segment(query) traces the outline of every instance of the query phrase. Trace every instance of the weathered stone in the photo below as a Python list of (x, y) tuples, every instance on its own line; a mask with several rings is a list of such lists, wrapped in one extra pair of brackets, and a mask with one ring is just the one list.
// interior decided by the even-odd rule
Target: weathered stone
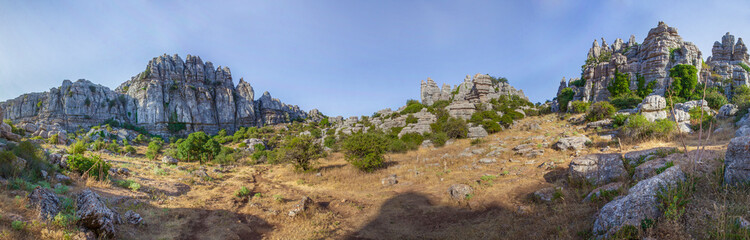
[(537, 190), (533, 194), (534, 198), (540, 201), (545, 202), (549, 202), (553, 201), (556, 197), (558, 191), (561, 191), (561, 189), (556, 187), (548, 187)]
[(289, 211), (288, 216), (293, 217), (297, 216), (298, 215), (302, 212), (308, 209), (310, 205), (314, 203), (312, 199), (306, 196), (303, 196), (301, 200), (295, 205), (293, 209)]
[(142, 217), (139, 214), (131, 210), (128, 210), (123, 216), (126, 222), (132, 224), (137, 224), (143, 221)]
[(109, 238), (113, 237), (116, 231), (115, 224), (119, 224), (121, 221), (120, 217), (118, 213), (108, 208), (99, 195), (89, 189), (85, 189), (78, 195), (76, 203), (77, 208), (76, 215), (79, 220), (80, 225), (89, 229), (96, 233), (100, 237), (104, 237)]
[(554, 148), (558, 150), (572, 150), (576, 151), (581, 150), (585, 148), (587, 143), (591, 142), (591, 140), (587, 137), (582, 135), (580, 136), (576, 136), (564, 138), (561, 138), (558, 142), (553, 145)]
[(623, 155), (623, 158), (628, 161), (629, 164), (633, 165), (644, 159), (649, 156), (654, 155), (660, 155), (660, 157), (666, 156), (670, 153), (673, 153), (677, 151), (677, 148), (673, 147), (656, 147), (658, 148), (653, 148), (645, 150), (634, 151), (628, 152)]
[(394, 185), (398, 183), (397, 175), (395, 174), (393, 174), (381, 179), (381, 184), (384, 186), (389, 186)]
[(448, 192), (449, 196), (454, 200), (459, 201), (464, 200), (472, 194), (473, 194), (473, 188), (467, 185), (463, 184), (454, 184), (449, 187)]
[(587, 123), (586, 128), (607, 128), (612, 127), (613, 121), (612, 119), (603, 119), (605, 120), (600, 120), (598, 121)]
[(55, 217), (59, 211), (60, 202), (58, 198), (50, 189), (37, 186), (28, 196), (29, 204), (39, 212), (39, 217), (43, 219), (51, 219)]
[(750, 136), (746, 136), (736, 137), (731, 140), (727, 147), (725, 158), (724, 183), (732, 185), (746, 183), (750, 180)]
[(739, 110), (737, 105), (733, 104), (725, 104), (719, 109), (718, 113), (718, 117), (723, 118), (732, 117), (730, 116), (735, 116), (736, 114)]
[(167, 164), (174, 164), (174, 165), (178, 164), (179, 160), (174, 158), (170, 156), (166, 156), (166, 155), (162, 157), (162, 163)]
[(628, 174), (623, 165), (621, 154), (590, 154), (584, 156), (578, 157), (572, 160), (569, 167), (569, 174), (572, 179), (583, 179), (595, 185), (599, 185), (627, 178)]
[(653, 177), (639, 182), (628, 190), (628, 195), (614, 200), (606, 204), (599, 212), (596, 217), (592, 231), (596, 234), (603, 233), (600, 237), (610, 236), (624, 226), (629, 225), (639, 228), (643, 219), (657, 219), (661, 214), (656, 196), (660, 188), (675, 186), (679, 182), (684, 181), (685, 176), (679, 166), (674, 166), (666, 170), (662, 173)]
[(488, 164), (496, 163), (497, 161), (496, 159), (492, 158), (483, 158), (479, 160), (479, 163)]
[(469, 128), (467, 137), (472, 139), (481, 138), (488, 136), (488, 134), (484, 128), (480, 126), (476, 126), (478, 127), (473, 127)]

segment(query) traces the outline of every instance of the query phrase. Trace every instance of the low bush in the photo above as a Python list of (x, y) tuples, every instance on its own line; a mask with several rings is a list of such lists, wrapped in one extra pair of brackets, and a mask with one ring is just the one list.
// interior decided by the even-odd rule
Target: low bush
[(605, 101), (601, 101), (601, 102), (594, 103), (590, 108), (587, 114), (586, 119), (589, 121), (597, 121), (605, 119), (607, 119), (613, 116), (616, 111), (615, 107), (611, 104), (610, 103)]
[(627, 139), (635, 141), (640, 141), (650, 139), (669, 139), (675, 131), (675, 123), (667, 119), (656, 120), (655, 122), (649, 122), (643, 115), (631, 115), (623, 127), (619, 134), (622, 139)]
[(701, 125), (704, 130), (708, 129), (710, 124), (715, 123), (715, 119), (709, 113), (705, 111), (700, 108), (697, 107), (692, 109), (689, 112), (691, 129), (695, 131), (699, 130), (701, 127)]
[(249, 196), (251, 192), (247, 187), (243, 186), (240, 189), (235, 192), (235, 196), (239, 198), (243, 198)]
[(284, 142), (282, 147), (284, 155), (282, 155), (283, 159), (293, 163), (295, 170), (304, 172), (310, 170), (314, 160), (326, 156), (325, 152), (319, 144), (315, 143), (314, 139), (310, 136), (303, 135), (301, 136), (292, 138)]
[(579, 101), (573, 101), (571, 104), (572, 109), (570, 109), (568, 110), (572, 113), (585, 113), (589, 107), (590, 105), (590, 103), (589, 102)]
[(80, 154), (68, 156), (68, 163), (72, 171), (75, 171), (81, 174), (88, 174), (88, 176), (91, 176), (98, 180), (104, 180), (108, 175), (109, 170), (111, 167), (111, 165), (102, 160), (99, 156), (95, 155), (90, 158), (84, 156)]
[(610, 103), (615, 107), (618, 109), (631, 109), (636, 108), (642, 101), (644, 99), (635, 94), (627, 94), (618, 97), (610, 98)]
[(162, 149), (163, 142), (164, 141), (159, 138), (154, 138), (149, 144), (146, 153), (147, 158), (152, 160), (156, 159), (159, 154), (161, 153)]
[(445, 123), (442, 130), (446, 133), (448, 137), (453, 139), (464, 138), (467, 136), (468, 132), (468, 127), (467, 123), (463, 120), (458, 118), (449, 118)]
[(359, 170), (367, 172), (371, 172), (378, 168), (382, 167), (384, 159), (383, 155), (387, 148), (387, 140), (381, 135), (370, 133), (355, 133), (347, 138), (343, 143), (343, 148), (345, 152), (346, 160)]

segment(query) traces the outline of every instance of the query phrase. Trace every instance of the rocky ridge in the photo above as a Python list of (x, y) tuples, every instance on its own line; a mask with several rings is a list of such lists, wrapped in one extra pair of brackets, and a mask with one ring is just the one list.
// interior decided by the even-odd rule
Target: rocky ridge
[[(231, 132), (243, 126), (263, 126), (307, 119), (310, 114), (301, 110), (298, 106), (283, 103), (266, 92), (257, 100), (251, 85), (242, 78), (235, 87), (229, 67), (216, 67), (210, 62), (203, 62), (200, 57), (188, 55), (184, 61), (177, 54), (170, 56), (165, 54), (149, 61), (145, 71), (136, 75), (112, 91), (108, 88), (83, 79), (73, 82), (65, 79), (60, 87), (52, 88), (48, 92), (24, 94), (16, 98), (0, 103), (6, 118), (16, 122), (20, 126), (31, 124), (26, 131), (46, 138), (52, 132), (62, 134), (100, 124), (108, 119), (141, 127), (155, 134), (169, 135), (184, 132), (204, 131), (215, 135), (221, 128)], [(323, 115), (314, 109), (314, 116), (319, 119)]]

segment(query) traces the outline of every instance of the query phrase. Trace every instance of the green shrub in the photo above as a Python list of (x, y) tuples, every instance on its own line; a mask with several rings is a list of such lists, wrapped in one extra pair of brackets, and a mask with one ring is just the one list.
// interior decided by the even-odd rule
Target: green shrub
[(251, 192), (247, 187), (243, 186), (240, 189), (235, 192), (235, 196), (239, 198), (243, 198), (250, 195)]
[(406, 119), (406, 124), (412, 124), (412, 123), (416, 124), (418, 121), (418, 119), (411, 114), (409, 114)]
[(586, 119), (589, 121), (597, 121), (605, 119), (607, 119), (613, 116), (616, 111), (615, 107), (611, 104), (610, 103), (605, 101), (601, 101), (601, 102), (594, 103), (590, 108), (587, 114)]
[[(692, 130), (696, 131), (700, 129), (702, 125), (704, 130), (708, 128), (711, 123), (715, 123), (715, 119), (707, 112), (698, 107), (695, 107), (688, 112), (690, 116), (690, 121)], [(702, 114), (702, 119), (701, 117)]]
[(164, 141), (159, 138), (154, 138), (149, 144), (147, 148), (146, 155), (148, 159), (152, 159), (153, 160), (161, 153), (163, 142)]
[(444, 132), (439, 132), (437, 133), (432, 133), (425, 137), (425, 138), (430, 140), (436, 148), (437, 147), (443, 147), (448, 139), (448, 135)]
[(13, 230), (20, 231), (25, 230), (26, 226), (26, 223), (22, 221), (17, 220), (13, 220), (11, 224)]
[(416, 100), (409, 100), (408, 99), (406, 108), (400, 112), (401, 115), (405, 114), (416, 113), (420, 111), (424, 106)]
[(502, 130), (503, 128), (501, 125), (494, 121), (490, 120), (484, 120), (481, 125), (482, 125), (485, 130), (490, 134), (496, 133)]
[(697, 70), (695, 66), (684, 64), (679, 64), (670, 69), (670, 76), (672, 79), (670, 90), (677, 96), (684, 98), (689, 98), (692, 94), (697, 84)]
[(188, 161), (198, 161), (202, 164), (213, 159), (219, 153), (221, 149), (219, 144), (211, 139), (203, 132), (196, 132), (189, 134), (188, 138), (187, 138), (177, 144), (177, 158)]
[(638, 104), (642, 102), (643, 98), (633, 94), (626, 94), (618, 97), (612, 98), (610, 98), (610, 103), (618, 109), (631, 109), (636, 108)]
[(72, 214), (68, 214), (60, 212), (52, 219), (52, 224), (63, 228), (73, 224), (79, 220)]
[(138, 154), (137, 153), (136, 149), (132, 146), (129, 145), (124, 148), (124, 152), (132, 155)]
[(95, 155), (90, 158), (84, 156), (79, 154), (68, 156), (68, 163), (71, 170), (83, 174), (88, 174), (88, 176), (91, 176), (98, 180), (104, 180), (108, 176), (108, 172), (111, 167), (111, 165), (102, 160), (99, 156)]
[[(729, 103), (728, 99), (719, 91), (715, 88), (710, 88), (706, 91), (705, 95), (705, 99), (707, 102), (709, 107), (713, 109), (719, 109), (720, 107)], [(699, 95), (702, 99), (702, 94), (699, 93)], [(696, 99), (697, 100), (700, 98)]]
[(652, 81), (648, 83), (646, 83), (645, 78), (639, 74), (636, 74), (637, 82), (637, 91), (636, 89), (635, 95), (641, 98), (644, 98), (652, 93), (656, 83), (656, 81)]
[(629, 115), (620, 114), (616, 114), (613, 118), (613, 125), (616, 129), (617, 128), (624, 125), (629, 116)]
[(615, 77), (614, 81), (607, 88), (611, 96), (616, 97), (623, 95), (627, 95), (631, 93), (629, 86), (630, 82), (628, 74), (622, 73), (619, 72), (617, 68), (616, 68), (614, 73)]
[(400, 140), (403, 141), (406, 146), (407, 150), (414, 150), (418, 149), (422, 142), (423, 142), (424, 138), (421, 134), (417, 133), (406, 133), (401, 136)]
[(59, 136), (58, 134), (54, 134), (49, 137), (47, 142), (50, 144), (54, 145), (58, 144), (59, 140)]
[(663, 216), (666, 220), (671, 221), (675, 221), (679, 219), (684, 215), (686, 206), (689, 201), (689, 198), (694, 187), (685, 182), (679, 183), (675, 186), (666, 188), (662, 188), (657, 194), (657, 200), (659, 203), (659, 209), (663, 212)]
[(387, 140), (381, 135), (370, 133), (355, 133), (347, 138), (343, 143), (343, 148), (345, 152), (346, 160), (359, 170), (367, 172), (371, 172), (378, 168), (382, 167), (384, 159), (383, 155), (387, 148)]
[(17, 176), (20, 172), (20, 168), (18, 168), (12, 163), (16, 160), (16, 156), (10, 151), (3, 151), (1, 152), (0, 153), (0, 176), (7, 179), (10, 178)]
[(586, 79), (578, 79), (573, 81), (572, 82), (571, 80), (570, 85), (575, 86), (581, 88), (579, 87), (584, 87), (586, 82)]
[(467, 124), (464, 120), (457, 118), (449, 118), (444, 125), (442, 130), (446, 133), (448, 137), (453, 139), (464, 138), (467, 136), (468, 132), (468, 128)]
[(388, 142), (388, 152), (401, 153), (405, 152), (408, 150), (409, 150), (405, 142), (400, 139), (393, 139), (389, 141)]
[(589, 107), (590, 105), (590, 103), (589, 102), (579, 101), (573, 101), (571, 104), (572, 109), (570, 109), (570, 112), (575, 113), (585, 113)]
[(292, 162), (296, 170), (301, 171), (307, 171), (311, 169), (312, 161), (318, 158), (324, 157), (325, 153), (320, 145), (316, 143), (311, 136), (299, 136), (286, 141), (283, 146), (284, 154), (283, 156), (284, 160)]
[(631, 115), (627, 122), (619, 133), (623, 139), (642, 140), (658, 138), (667, 138), (671, 137), (675, 130), (675, 123), (667, 119), (656, 120), (655, 122), (649, 122), (643, 115)]

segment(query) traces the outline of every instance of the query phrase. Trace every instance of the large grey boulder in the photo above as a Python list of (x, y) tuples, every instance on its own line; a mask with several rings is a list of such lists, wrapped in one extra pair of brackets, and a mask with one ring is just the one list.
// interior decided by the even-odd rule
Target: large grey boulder
[(719, 109), (718, 113), (718, 117), (721, 118), (725, 118), (733, 116), (737, 115), (736, 114), (739, 110), (737, 105), (733, 104), (725, 104)]
[(165, 164), (171, 164), (175, 165), (178, 164), (179, 160), (170, 156), (163, 156), (162, 158), (162, 162)]
[(587, 143), (592, 141), (588, 137), (581, 135), (580, 136), (576, 136), (564, 138), (561, 138), (558, 142), (553, 145), (554, 148), (558, 150), (581, 150), (585, 148)]
[(662, 110), (666, 108), (666, 99), (663, 97), (659, 95), (651, 95), (646, 97), (645, 97), (642, 102), (639, 109), (641, 111), (657, 111)]
[(454, 184), (449, 187), (448, 191), (447, 191), (451, 199), (458, 201), (464, 200), (468, 197), (473, 193), (473, 188), (465, 184)]
[(488, 134), (484, 128), (480, 126), (475, 126), (477, 127), (471, 127), (468, 129), (468, 133), (467, 137), (471, 139), (483, 138), (487, 136), (488, 136)]
[(677, 166), (669, 168), (660, 174), (648, 179), (639, 182), (628, 190), (628, 195), (614, 200), (606, 204), (599, 212), (596, 217), (592, 231), (600, 237), (610, 236), (626, 225), (631, 225), (639, 229), (642, 219), (657, 219), (662, 214), (659, 210), (659, 205), (656, 196), (661, 188), (673, 187), (679, 182), (684, 181), (685, 177), (684, 172)]
[(587, 181), (595, 185), (599, 185), (627, 178), (628, 174), (625, 168), (620, 154), (589, 154), (573, 159), (570, 164), (569, 169), (569, 174), (572, 179), (578, 179)]
[(104, 202), (98, 194), (89, 189), (85, 189), (78, 195), (76, 203), (77, 206), (76, 217), (80, 219), (78, 224), (96, 233), (99, 237), (112, 238), (116, 232), (115, 225), (121, 223), (120, 215), (116, 212), (108, 208)]
[(29, 204), (39, 212), (39, 216), (43, 219), (52, 219), (58, 214), (59, 210), (60, 202), (57, 196), (50, 189), (37, 186), (28, 196)]
[(736, 137), (731, 140), (727, 147), (725, 158), (724, 183), (732, 185), (746, 183), (750, 180), (750, 136), (746, 136)]

